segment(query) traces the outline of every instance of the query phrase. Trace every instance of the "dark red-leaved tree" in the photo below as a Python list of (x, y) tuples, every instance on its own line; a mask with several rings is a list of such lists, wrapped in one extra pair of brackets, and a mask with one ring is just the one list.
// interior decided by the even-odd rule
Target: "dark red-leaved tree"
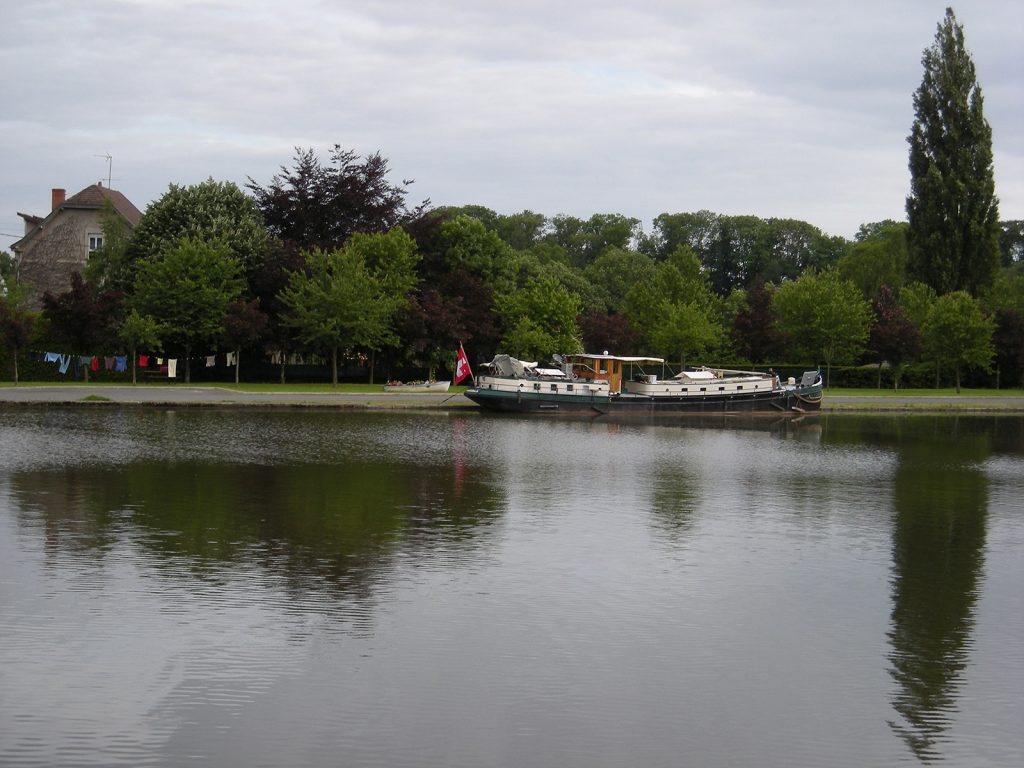
[(608, 314), (597, 310), (579, 316), (577, 320), (581, 333), (584, 350), (595, 353), (601, 353), (607, 350), (612, 354), (623, 355), (634, 354), (641, 335), (632, 328), (627, 316), (620, 314)]
[(781, 351), (780, 335), (776, 328), (772, 304), (772, 292), (763, 279), (758, 279), (746, 292), (746, 307), (738, 312), (733, 322), (732, 339), (741, 355), (752, 362), (764, 362), (772, 360)]
[(1001, 379), (1004, 376), (1016, 385), (1024, 388), (1024, 320), (1019, 313), (1011, 309), (1000, 309), (995, 312), (996, 330), (993, 338), (996, 351), (997, 370)]
[(387, 180), (389, 172), (388, 161), (377, 152), (362, 159), (353, 151), (334, 145), (327, 164), (321, 163), (314, 150), (297, 148), (292, 168), (282, 167), (265, 188), (250, 178), (247, 185), (254, 197), (270, 233), (284, 242), (304, 251), (316, 249), (333, 250), (342, 247), (354, 232), (375, 233), (387, 231), (412, 217), (419, 216), (429, 205), (428, 199), (411, 211), (406, 208), (405, 200), (411, 180), (404, 180), (398, 185)]
[(917, 356), (921, 348), (921, 334), (899, 303), (896, 292), (889, 285), (882, 285), (872, 306), (875, 317), (875, 322), (870, 331), (868, 347), (874, 354), (878, 363), (878, 378), (877, 387), (881, 388), (881, 366), (886, 362), (893, 368), (894, 388), (898, 389), (900, 376), (903, 364)]
[(225, 338), (235, 353), (235, 384), (239, 383), (240, 360), (243, 349), (254, 345), (262, 338), (268, 327), (268, 316), (260, 310), (260, 300), (256, 298), (251, 300), (240, 299), (232, 303), (229, 307), (228, 313), (223, 322)]
[[(47, 292), (42, 296), (43, 313), (50, 325), (50, 336), (70, 354), (94, 356), (115, 350), (118, 344), (118, 323), (123, 307), (123, 294), (118, 291), (99, 290), (83, 279), (80, 273), (74, 272), (71, 276), (71, 286), (69, 290), (57, 295)], [(84, 381), (89, 381), (89, 366), (84, 366)]]

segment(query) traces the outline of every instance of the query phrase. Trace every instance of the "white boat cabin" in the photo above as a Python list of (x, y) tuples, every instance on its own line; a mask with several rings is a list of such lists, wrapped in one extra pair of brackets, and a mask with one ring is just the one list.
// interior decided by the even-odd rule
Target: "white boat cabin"
[[(653, 398), (722, 395), (751, 395), (762, 392), (771, 392), (780, 388), (779, 380), (774, 374), (703, 367), (664, 377), (665, 363), (663, 358), (617, 356), (605, 354), (578, 354), (555, 359), (563, 368), (541, 368), (534, 362), (520, 361), (507, 355), (497, 355), (477, 379), (477, 388), (513, 392), (605, 397), (625, 393)], [(662, 375), (647, 373), (643, 367), (661, 366)]]

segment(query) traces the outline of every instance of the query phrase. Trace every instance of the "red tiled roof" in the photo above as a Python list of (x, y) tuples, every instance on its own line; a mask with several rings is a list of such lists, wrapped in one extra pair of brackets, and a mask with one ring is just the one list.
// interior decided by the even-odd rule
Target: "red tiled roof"
[(142, 214), (121, 192), (104, 187), (100, 184), (94, 184), (67, 198), (60, 207), (101, 208), (105, 199), (109, 199), (115, 208), (133, 227), (138, 224)]

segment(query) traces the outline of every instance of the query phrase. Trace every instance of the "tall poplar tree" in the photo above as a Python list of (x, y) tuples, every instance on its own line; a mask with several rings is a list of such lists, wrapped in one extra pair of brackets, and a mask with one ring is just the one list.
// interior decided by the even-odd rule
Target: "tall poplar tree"
[(944, 20), (939, 24), (934, 44), (923, 52), (924, 77), (914, 96), (915, 119), (908, 141), (911, 190), (906, 203), (909, 223), (908, 242), (908, 270), (910, 277), (932, 286), (939, 295), (962, 289), (974, 295), (991, 283), (1000, 264), (998, 206), (994, 185), (991, 129), (983, 114), (983, 99), (971, 56), (964, 46), (964, 33), (951, 8), (947, 8)]

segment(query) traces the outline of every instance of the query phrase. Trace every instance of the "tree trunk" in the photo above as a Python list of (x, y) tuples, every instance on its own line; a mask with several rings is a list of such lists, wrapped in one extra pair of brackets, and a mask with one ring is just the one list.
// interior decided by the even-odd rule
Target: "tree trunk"
[(338, 383), (337, 366), (337, 345), (332, 348), (332, 385), (336, 387)]
[(190, 345), (186, 345), (185, 352), (186, 350), (185, 367), (185, 378), (186, 384), (190, 384), (190, 352), (191, 348)]
[(14, 386), (18, 386), (18, 363), (17, 359), (18, 355), (18, 348), (16, 347), (12, 347), (13, 353), (13, 372)]
[(135, 385), (137, 384), (136, 373), (136, 349), (132, 348), (130, 351), (132, 358), (132, 384)]
[(286, 362), (284, 353), (283, 352), (281, 357), (280, 372), (280, 384), (286, 384), (285, 372), (285, 368)]
[(236, 385), (239, 384), (240, 376), (239, 372), (240, 370), (240, 347), (236, 351), (235, 379)]
[(882, 361), (880, 361), (878, 365), (877, 374), (877, 379), (876, 388), (880, 390), (881, 388), (881, 379)]
[(89, 362), (83, 366), (84, 376), (84, 383), (87, 384), (89, 383), (89, 373), (91, 365), (91, 357)]
[(375, 356), (375, 351), (371, 349), (370, 364), (370, 370), (369, 383), (372, 385), (374, 382)]
[(958, 363), (955, 367), (955, 390), (957, 394), (960, 394), (961, 390), (960, 370), (960, 366)]

